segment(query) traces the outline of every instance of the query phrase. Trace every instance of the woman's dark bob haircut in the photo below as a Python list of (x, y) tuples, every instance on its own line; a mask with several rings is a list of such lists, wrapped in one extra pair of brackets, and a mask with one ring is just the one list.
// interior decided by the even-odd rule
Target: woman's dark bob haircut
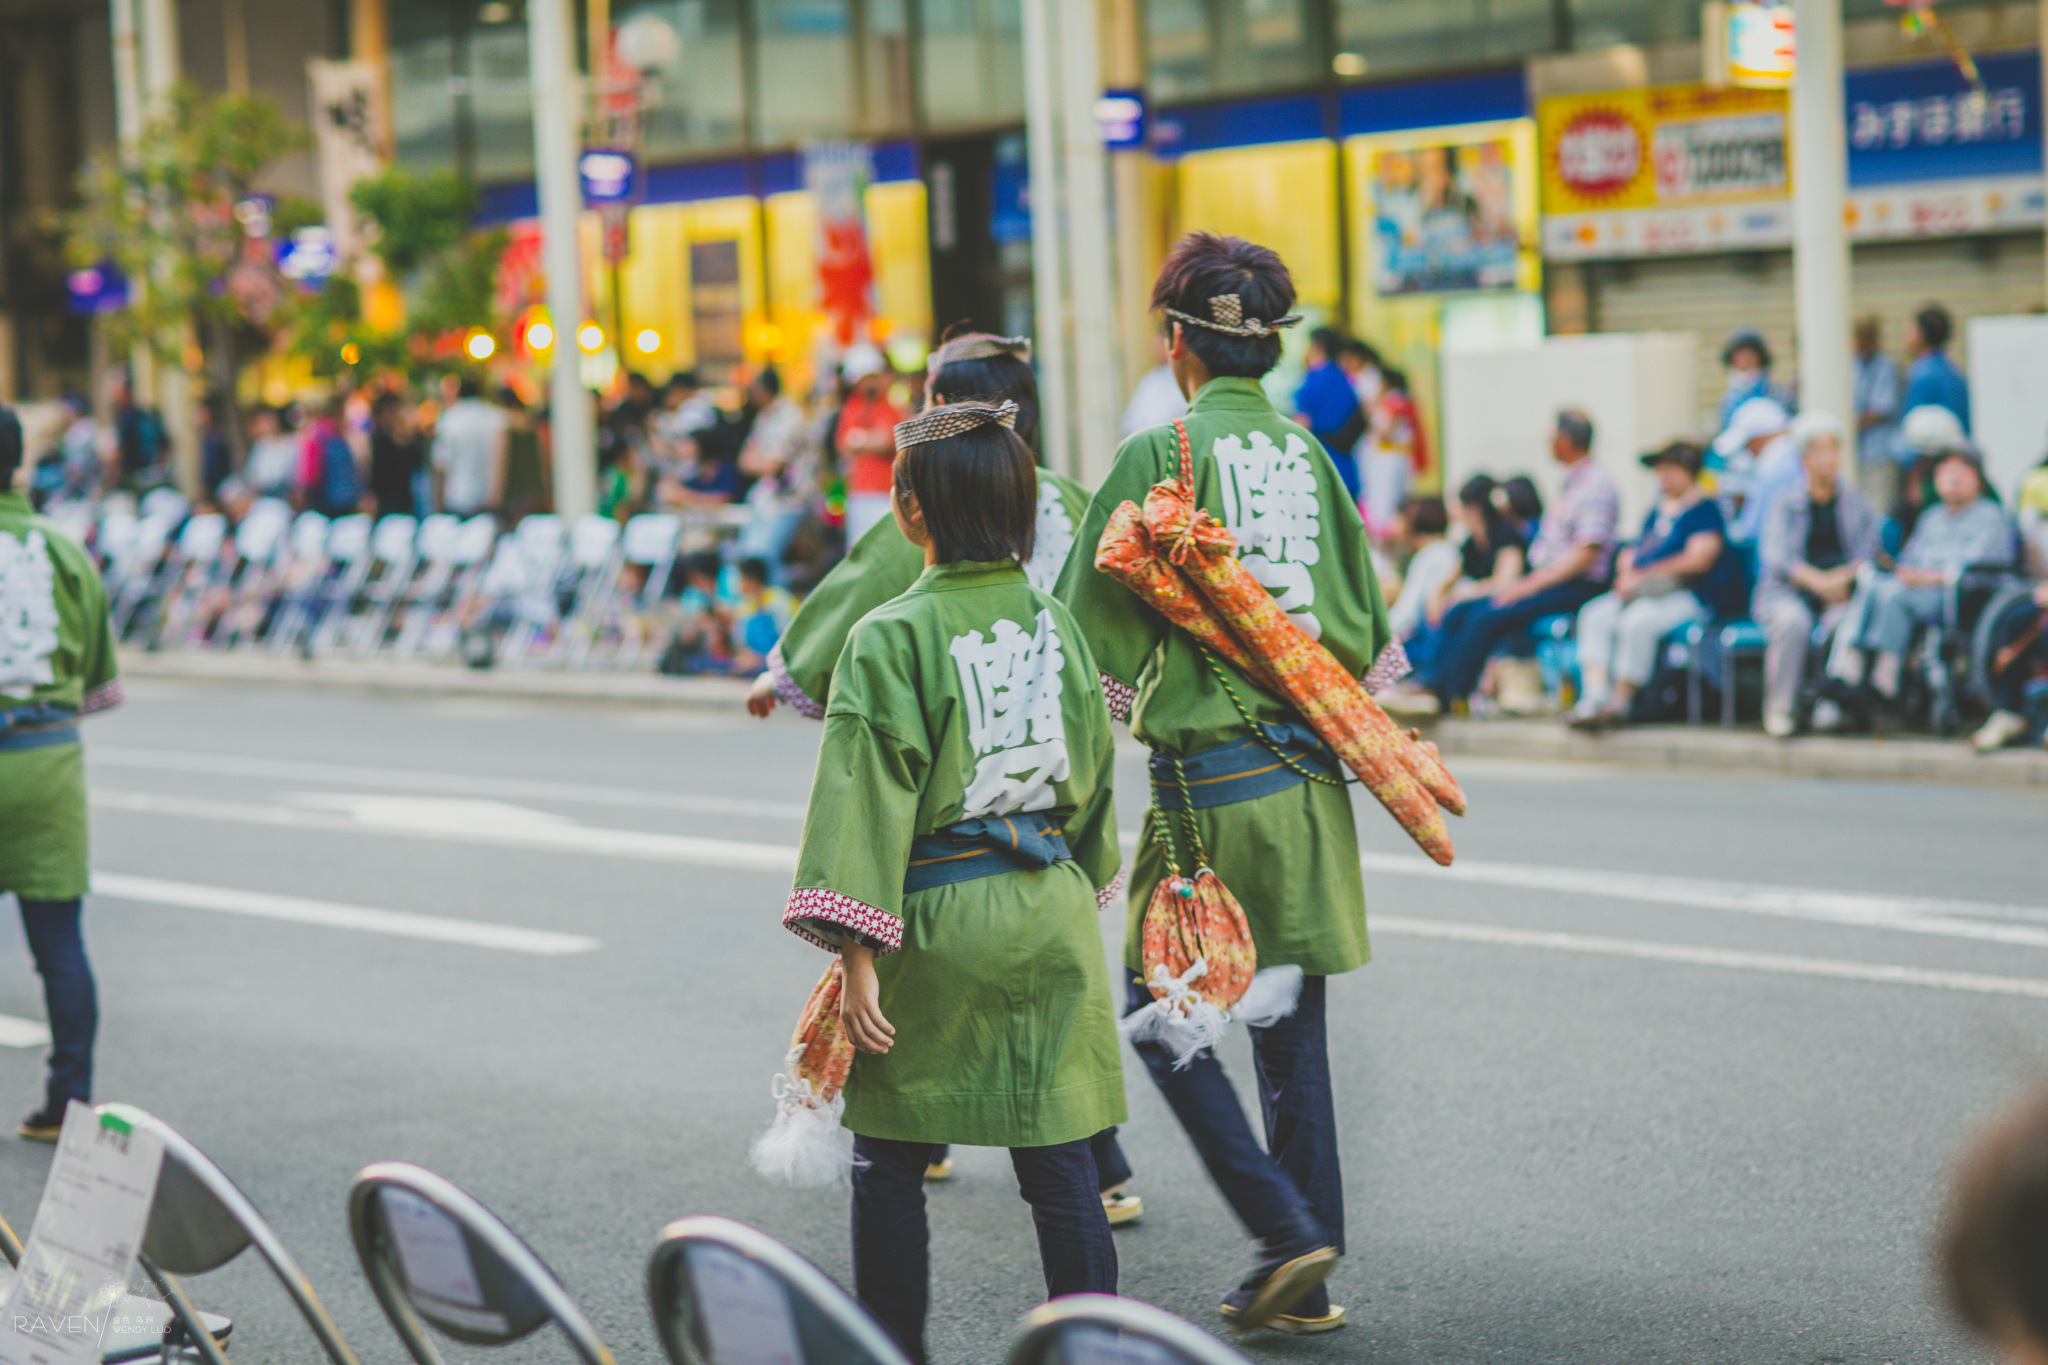
[(1988, 1344), (2008, 1348), (2022, 1334), (2040, 1349), (2048, 1349), (2048, 1090), (2039, 1091), (1983, 1133), (1962, 1160), (1937, 1248), (1941, 1276), (1949, 1303), (1962, 1322)]
[(895, 497), (901, 507), (906, 494), (914, 499), (934, 548), (936, 563), (1028, 561), (1033, 551), (1037, 505), (1037, 473), (1031, 451), (1015, 432), (992, 423), (958, 435), (901, 448), (896, 460), (894, 479)]
[[(1296, 296), (1290, 273), (1276, 252), (1240, 238), (1195, 231), (1181, 238), (1169, 252), (1155, 281), (1150, 304), (1155, 311), (1171, 308), (1198, 318), (1212, 317), (1210, 299), (1220, 295), (1237, 294), (1245, 318), (1269, 321), (1288, 315)], [(1261, 378), (1273, 369), (1282, 357), (1282, 340), (1276, 333), (1261, 337), (1231, 335), (1164, 316), (1164, 330), (1169, 339), (1178, 325), (1189, 347), (1213, 377)]]
[(1039, 451), (1039, 397), (1035, 374), (1030, 362), (1010, 353), (982, 358), (952, 361), (940, 367), (928, 380), (928, 391), (935, 402), (952, 403), (977, 398), (992, 402), (1015, 401), (1019, 409), (1014, 432), (1035, 453)]

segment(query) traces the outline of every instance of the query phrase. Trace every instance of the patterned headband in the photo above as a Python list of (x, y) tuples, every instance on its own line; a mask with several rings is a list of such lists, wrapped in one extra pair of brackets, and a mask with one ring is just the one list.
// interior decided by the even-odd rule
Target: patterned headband
[(945, 365), (964, 361), (990, 358), (1005, 355), (1028, 361), (1031, 353), (1031, 341), (1025, 337), (1002, 337), (984, 333), (971, 333), (951, 339), (932, 352), (928, 360), (928, 373), (935, 374)]
[(1268, 322), (1260, 319), (1245, 317), (1241, 298), (1235, 294), (1222, 294), (1209, 299), (1211, 318), (1203, 319), (1170, 307), (1162, 310), (1166, 315), (1185, 323), (1236, 336), (1265, 337), (1280, 329), (1290, 328), (1302, 321), (1302, 315), (1292, 314)]
[(895, 429), (896, 446), (900, 450), (961, 435), (990, 424), (1014, 431), (1019, 409), (1015, 401), (1005, 401), (999, 405), (971, 402), (934, 406), (918, 416), (898, 424)]

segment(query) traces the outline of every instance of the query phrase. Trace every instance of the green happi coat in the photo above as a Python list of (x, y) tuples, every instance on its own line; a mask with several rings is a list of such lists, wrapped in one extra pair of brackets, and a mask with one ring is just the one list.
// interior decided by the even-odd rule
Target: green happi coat
[[(876, 948), (881, 1011), (896, 1028), (891, 1052), (857, 1055), (844, 1091), (848, 1129), (875, 1138), (993, 1146), (1043, 1146), (1086, 1138), (1125, 1119), (1120, 1057), (1097, 913), (1122, 881), (1111, 790), (1112, 734), (1094, 663), (1071, 616), (1011, 562), (936, 566), (854, 628), (836, 672), (786, 925), (828, 948), (852, 932)], [(1042, 811), (1060, 827), (1073, 858), (1037, 871), (1013, 871), (907, 893), (903, 887), (913, 839), (975, 817), (1009, 816)]]
[[(34, 514), (25, 496), (0, 491), (0, 714), (39, 704), (85, 714), (119, 704), (120, 690), (105, 589), (90, 555), (48, 520)], [(44, 747), (12, 748), (0, 737), (0, 890), (33, 900), (69, 900), (88, 891), (88, 822), (82, 745), (76, 742)]]
[[(872, 527), (810, 593), (768, 660), (780, 696), (796, 710), (815, 719), (824, 716), (834, 668), (852, 627), (870, 611), (901, 594), (924, 572), (923, 551), (904, 538), (891, 516)], [(1040, 467), (1034, 552), (1024, 571), (1033, 586), (1051, 592), (1089, 504), (1089, 493), (1069, 478)]]
[[(1257, 380), (1221, 377), (1200, 389), (1187, 416), (1198, 499), (1238, 540), (1240, 557), (1284, 609), (1356, 676), (1405, 672), (1405, 657), (1393, 640), (1361, 517), (1319, 441), (1275, 410)], [(1256, 799), (1193, 812), (1210, 865), (1246, 910), (1261, 968), (1294, 963), (1313, 976), (1354, 970), (1370, 959), (1358, 845), (1348, 792), (1340, 786), (1309, 782)], [(1056, 588), (1086, 633), (1115, 710), (1127, 710), (1135, 736), (1157, 753), (1184, 758), (1246, 737), (1251, 730), (1193, 638), (1169, 624), (1128, 589), (1094, 567), (1092, 554), (1075, 553)], [(1125, 500), (1142, 504), (1148, 488), (1178, 470), (1178, 440), (1170, 424), (1136, 434), (1123, 443), (1079, 533), (1082, 546), (1094, 548), (1112, 511)], [(1140, 924), (1153, 890), (1169, 873), (1169, 858), (1148, 818), (1131, 877), (1125, 965), (1140, 972)], [(1255, 721), (1301, 723), (1290, 707), (1224, 663), (1231, 687)], [(1185, 872), (1195, 871), (1177, 812), (1170, 817)]]

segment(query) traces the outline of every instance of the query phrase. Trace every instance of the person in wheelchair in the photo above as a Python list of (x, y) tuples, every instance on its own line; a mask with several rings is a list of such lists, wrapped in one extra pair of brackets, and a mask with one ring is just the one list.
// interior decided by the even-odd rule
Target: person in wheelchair
[(1796, 730), (1796, 708), (1815, 629), (1834, 630), (1848, 613), (1861, 571), (1875, 559), (1880, 543), (1878, 515), (1857, 487), (1844, 485), (1839, 478), (1843, 457), (1843, 437), (1834, 425), (1811, 425), (1805, 416), (1796, 427), (1805, 482), (1780, 495), (1764, 519), (1759, 548), (1759, 573), (1751, 612), (1767, 638), (1763, 722), (1766, 733), (1777, 739), (1791, 736)]
[(1987, 624), (1990, 654), (1987, 670), (1994, 710), (1971, 740), (1978, 753), (1991, 752), (2024, 738), (2037, 743), (2048, 741), (2048, 580), (2034, 581), (2024, 592), (2012, 591), (1986, 609), (1993, 617)]
[(1952, 585), (1973, 565), (2011, 565), (2014, 535), (2004, 512), (1987, 494), (1988, 486), (1977, 454), (1959, 444), (1941, 453), (1932, 472), (1938, 504), (1921, 513), (1891, 572), (1868, 567), (1859, 576), (1857, 594), (1831, 648), (1823, 704), (1815, 707), (1816, 728), (1839, 728), (1845, 709), (1861, 728), (1867, 728), (1873, 709), (1897, 706), (1907, 652), (1923, 629), (1942, 623)]

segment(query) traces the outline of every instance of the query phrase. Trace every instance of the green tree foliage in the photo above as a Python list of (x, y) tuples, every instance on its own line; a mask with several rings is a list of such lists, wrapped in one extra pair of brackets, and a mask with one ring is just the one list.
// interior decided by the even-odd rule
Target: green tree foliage
[(393, 279), (405, 279), (464, 241), (479, 201), (475, 186), (458, 174), (450, 171), (419, 175), (397, 165), (379, 175), (359, 181), (350, 190), (351, 203), (379, 229), (372, 247)]

